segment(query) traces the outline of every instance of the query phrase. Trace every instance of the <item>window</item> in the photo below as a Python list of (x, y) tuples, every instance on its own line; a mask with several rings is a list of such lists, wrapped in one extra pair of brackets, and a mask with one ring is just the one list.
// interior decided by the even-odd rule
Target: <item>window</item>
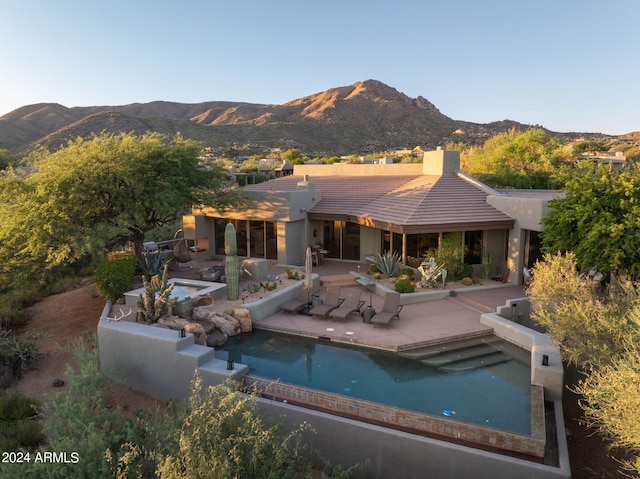
[(464, 234), (464, 243), (465, 247), (464, 260), (463, 262), (469, 264), (482, 264), (483, 236), (483, 231), (478, 230), (476, 231), (466, 231)]

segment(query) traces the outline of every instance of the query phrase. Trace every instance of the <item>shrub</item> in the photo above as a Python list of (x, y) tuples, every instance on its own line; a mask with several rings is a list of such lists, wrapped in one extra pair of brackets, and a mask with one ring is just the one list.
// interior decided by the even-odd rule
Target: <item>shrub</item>
[(132, 281), (135, 271), (137, 260), (135, 253), (122, 251), (109, 254), (107, 260), (98, 266), (94, 275), (94, 279), (99, 292), (108, 300), (114, 301), (119, 298), (132, 287)]
[(31, 398), (14, 394), (0, 395), (0, 450), (7, 451), (16, 451), (20, 449), (32, 449), (36, 447), (45, 440), (40, 423), (35, 419), (39, 402)]
[(405, 280), (398, 280), (395, 284), (395, 290), (400, 293), (412, 293), (415, 291), (415, 287), (413, 283), (408, 279), (403, 279)]
[(0, 450), (5, 451), (16, 451), (22, 449), (34, 449), (40, 445), (45, 439), (40, 423), (33, 419), (23, 419), (4, 423), (0, 423)]
[(20, 370), (24, 370), (32, 368), (39, 358), (39, 354), (34, 343), (23, 339), (17, 336), (10, 335), (8, 331), (0, 332), (0, 364), (10, 368), (15, 377), (19, 375)]
[(405, 275), (412, 279), (414, 279), (415, 271), (413, 268), (407, 267), (402, 267), (399, 271), (399, 277)]
[(34, 399), (28, 397), (15, 394), (0, 395), (0, 422), (5, 422), (16, 421), (22, 419), (31, 418), (37, 414), (36, 409), (39, 403)]

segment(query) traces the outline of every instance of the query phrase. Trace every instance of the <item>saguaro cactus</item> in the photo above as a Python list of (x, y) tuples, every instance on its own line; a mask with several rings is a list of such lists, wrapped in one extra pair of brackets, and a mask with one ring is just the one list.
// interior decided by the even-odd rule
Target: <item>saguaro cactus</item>
[(239, 297), (239, 266), (237, 254), (236, 231), (232, 223), (228, 223), (225, 228), (225, 271), (228, 299), (231, 300), (237, 300)]

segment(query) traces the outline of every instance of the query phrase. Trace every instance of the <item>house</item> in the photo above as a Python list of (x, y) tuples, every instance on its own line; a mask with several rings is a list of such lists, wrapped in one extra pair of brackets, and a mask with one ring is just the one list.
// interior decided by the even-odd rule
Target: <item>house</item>
[(223, 257), (224, 253), (224, 228), (229, 221), (236, 226), (238, 255), (276, 260), (281, 265), (303, 265), (307, 244), (323, 250), (329, 260), (364, 262), (368, 256), (390, 250), (397, 251), (405, 262), (422, 259), (429, 249), (437, 247), (445, 235), (458, 234), (466, 249), (462, 261), (473, 265), (476, 275), (480, 273), (482, 263), (490, 258), (489, 273), (500, 276), (509, 269), (509, 281), (522, 282), (522, 268), (533, 264), (539, 257), (539, 234), (542, 230), (541, 219), (546, 213), (548, 200), (562, 193), (555, 191), (525, 190), (495, 190), (459, 171), (460, 152), (438, 148), (424, 153), (423, 163), (373, 164), (295, 165), (293, 174), (262, 183), (244, 186), (244, 190), (251, 200), (250, 207), (220, 211), (205, 207), (194, 209), (194, 214), (183, 217), (185, 238), (196, 244), (199, 258)]

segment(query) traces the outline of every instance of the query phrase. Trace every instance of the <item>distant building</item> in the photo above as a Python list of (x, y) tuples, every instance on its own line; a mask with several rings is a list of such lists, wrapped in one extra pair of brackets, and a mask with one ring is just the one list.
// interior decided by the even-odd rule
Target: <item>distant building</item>
[(626, 158), (623, 152), (613, 152), (609, 151), (607, 152), (598, 152), (585, 154), (583, 158), (593, 159), (599, 161), (601, 165), (608, 165), (609, 171), (619, 171), (624, 168), (627, 164)]

